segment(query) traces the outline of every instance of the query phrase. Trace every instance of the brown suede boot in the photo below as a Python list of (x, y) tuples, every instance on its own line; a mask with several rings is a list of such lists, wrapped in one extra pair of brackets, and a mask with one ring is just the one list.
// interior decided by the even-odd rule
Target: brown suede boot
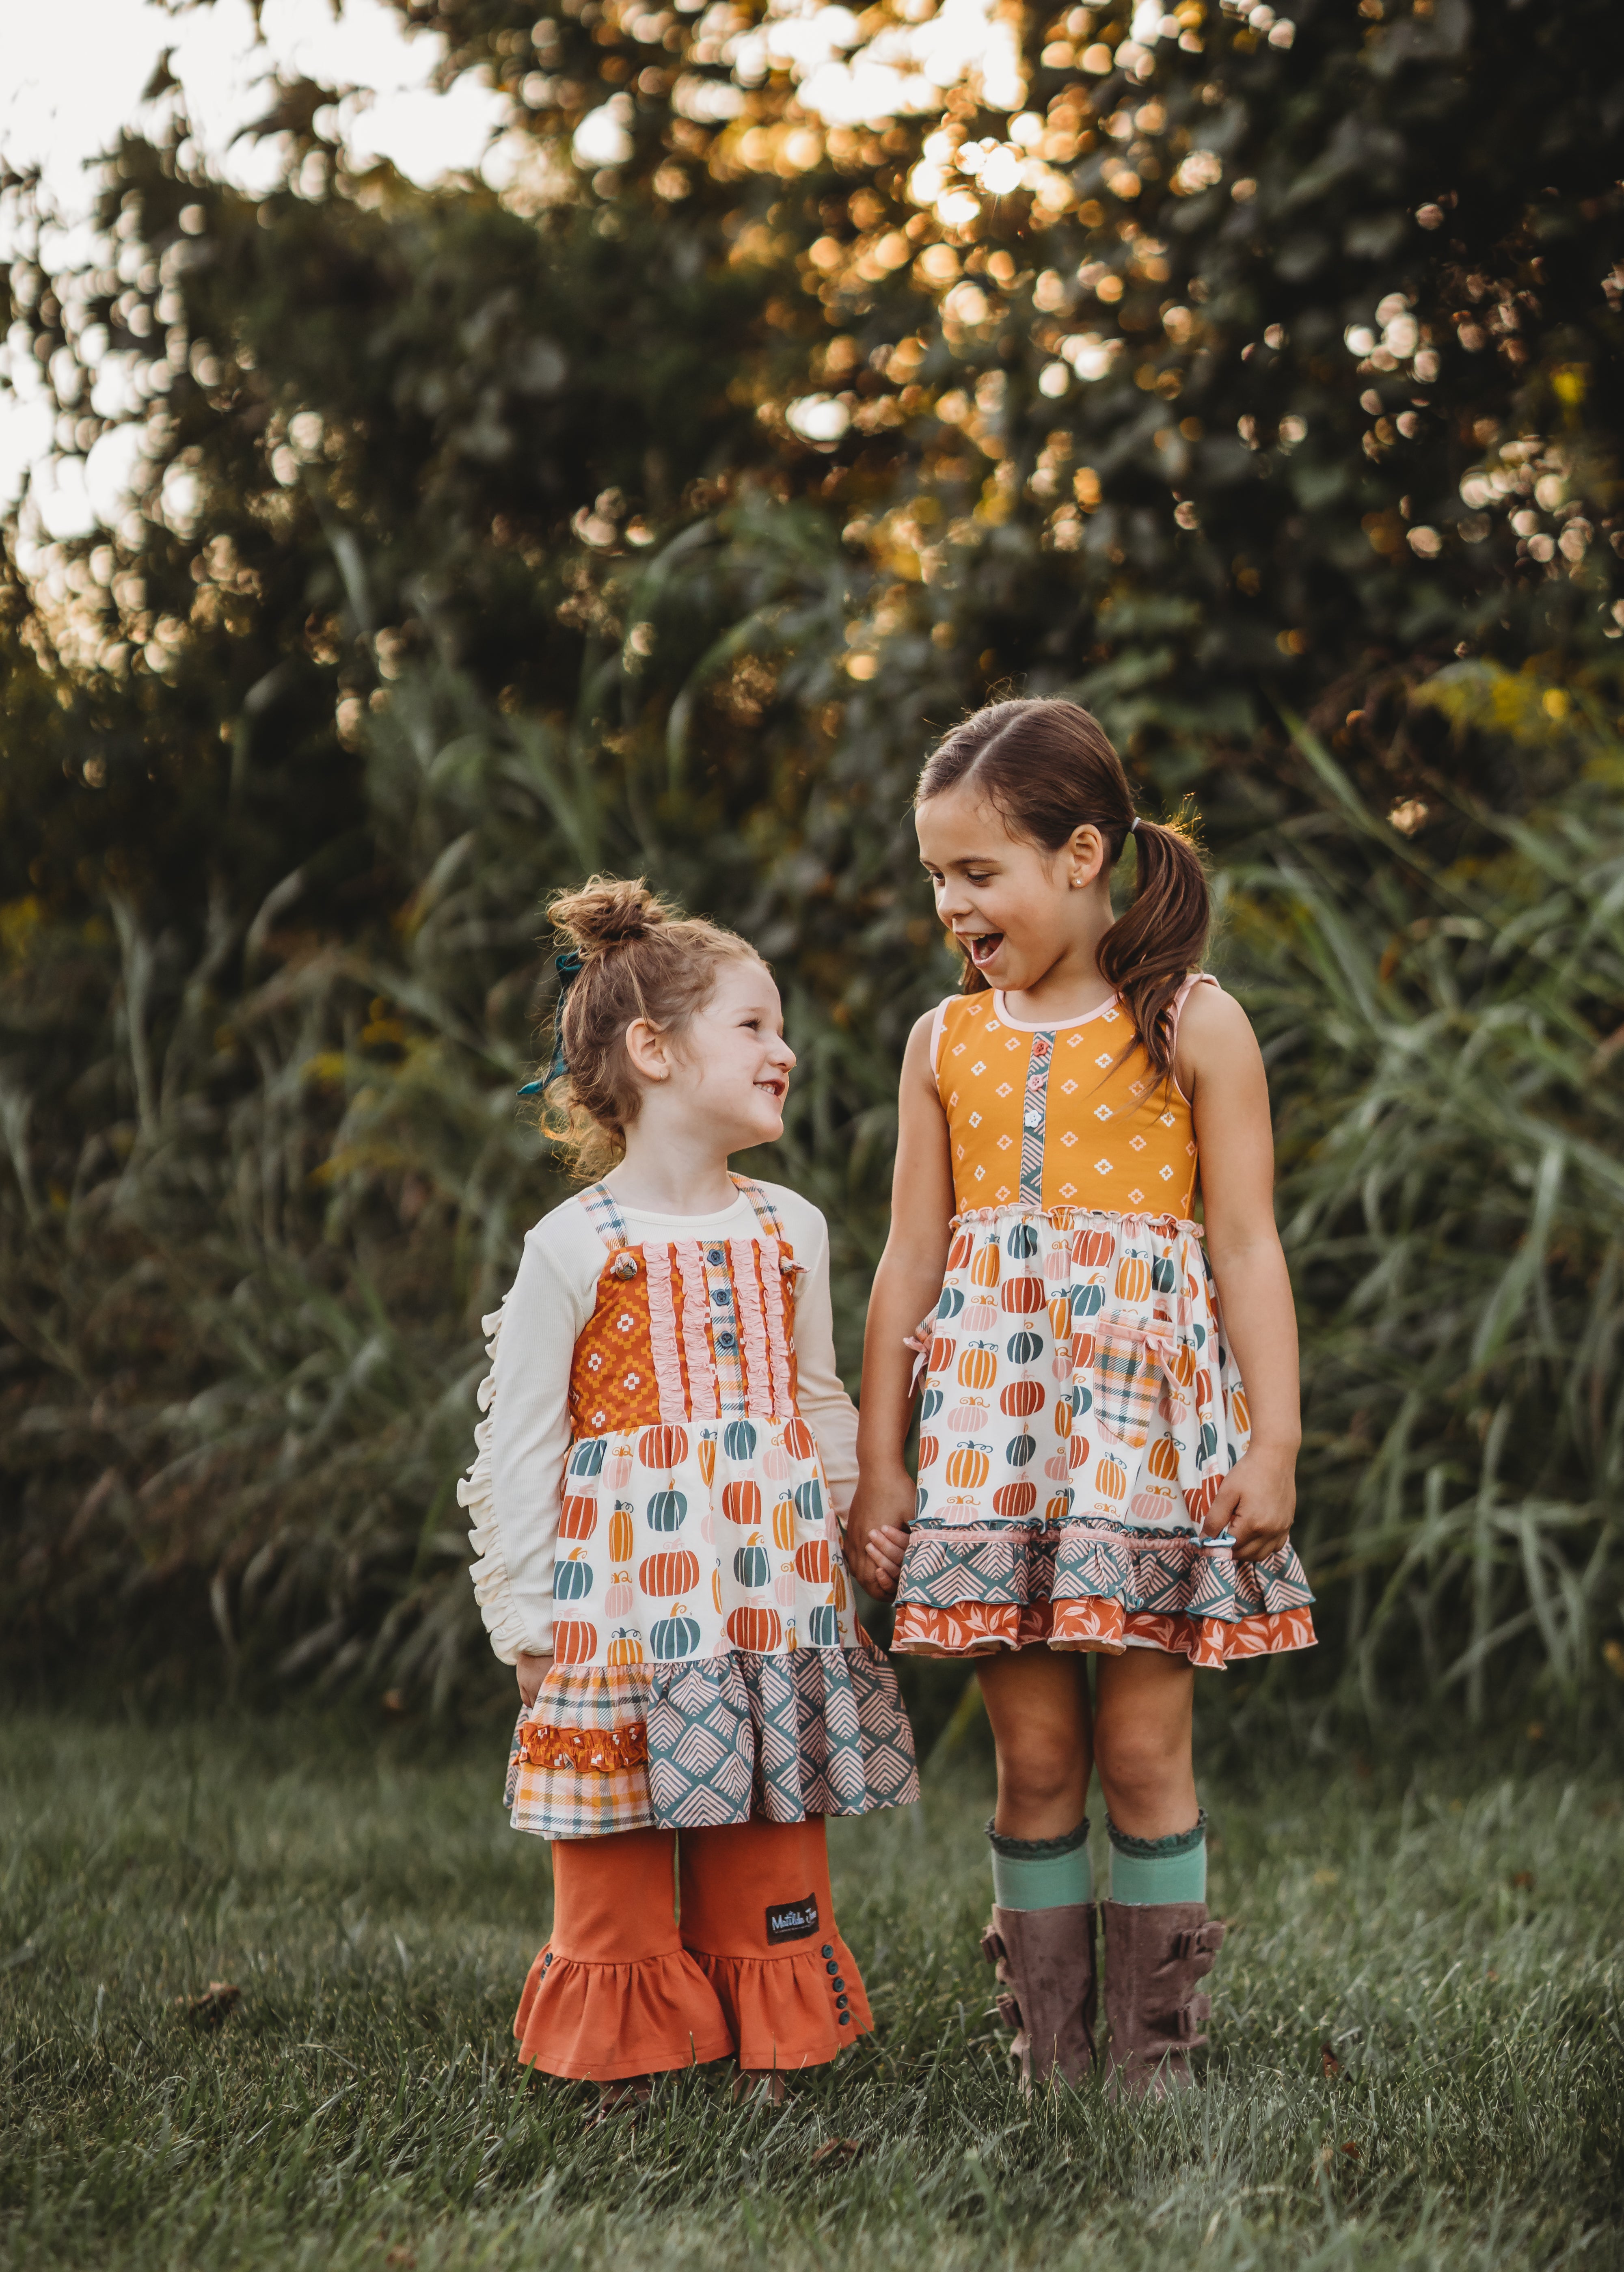
[(1209, 1971), (1227, 1930), (1223, 1921), (1210, 1919), (1204, 1902), (1131, 1905), (1104, 1902), (1105, 2007), (1111, 2037), (1106, 2059), (1106, 2083), (1114, 2096), (1158, 2096), (1192, 2084), (1187, 2052), (1208, 2041), (1201, 2029), (1210, 2014), (1210, 1997), (1191, 1993), (1196, 1982)]
[(1008, 1910), (995, 1905), (981, 1946), (1004, 1991), (997, 1999), (998, 2014), (1016, 2032), (1009, 2051), (1024, 2093), (1057, 2074), (1071, 2084), (1078, 2083), (1092, 2068), (1096, 1985), (1095, 1903), (1030, 1910)]

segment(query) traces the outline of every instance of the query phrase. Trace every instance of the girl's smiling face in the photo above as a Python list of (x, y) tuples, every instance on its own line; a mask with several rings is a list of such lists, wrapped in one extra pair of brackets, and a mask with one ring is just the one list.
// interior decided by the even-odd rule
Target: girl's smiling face
[(1054, 852), (1011, 833), (999, 812), (967, 780), (918, 805), (915, 817), (922, 862), (932, 882), (938, 916), (992, 988), (1015, 993), (1030, 989), (1077, 953), (1095, 931), (1110, 923), (1109, 878), (1104, 838), (1091, 824), (1081, 826)]
[(782, 1002), (772, 976), (754, 957), (730, 957), (719, 962), (714, 992), (673, 1041), (668, 1092), (671, 1101), (703, 1115), (728, 1152), (775, 1140), (782, 1134), (782, 1112), (795, 1055), (783, 1039)]

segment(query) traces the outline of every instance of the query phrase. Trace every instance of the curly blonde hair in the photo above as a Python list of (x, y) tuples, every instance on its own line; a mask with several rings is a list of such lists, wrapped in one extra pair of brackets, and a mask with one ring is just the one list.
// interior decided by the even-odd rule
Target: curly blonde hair
[(624, 1156), (626, 1131), (638, 1117), (642, 1090), (625, 1047), (626, 1028), (640, 1018), (664, 1035), (677, 1035), (714, 992), (719, 964), (727, 960), (761, 960), (748, 941), (708, 920), (684, 916), (651, 891), (644, 878), (623, 879), (600, 875), (551, 901), (548, 917), (563, 941), (580, 955), (580, 968), (560, 997), (550, 1033), (561, 1050), (565, 1069), (546, 1082), (543, 1102), (549, 1132), (582, 1178), (600, 1176)]

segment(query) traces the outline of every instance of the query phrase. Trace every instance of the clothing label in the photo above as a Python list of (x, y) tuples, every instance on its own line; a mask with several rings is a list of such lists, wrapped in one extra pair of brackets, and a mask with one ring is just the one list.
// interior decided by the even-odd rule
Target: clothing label
[(770, 1945), (810, 1937), (819, 1930), (819, 1910), (815, 1894), (810, 1894), (800, 1902), (767, 1905), (766, 1911), (767, 1939)]

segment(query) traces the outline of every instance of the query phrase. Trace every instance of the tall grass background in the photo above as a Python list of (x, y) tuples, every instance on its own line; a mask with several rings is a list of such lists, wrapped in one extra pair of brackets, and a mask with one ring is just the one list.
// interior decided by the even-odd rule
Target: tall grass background
[[(568, 1190), (544, 1137), (515, 1105), (549, 992), (543, 906), (550, 891), (597, 868), (636, 873), (746, 931), (777, 961), (798, 1066), (782, 1145), (752, 1165), (806, 1190), (831, 1220), (840, 1350), (855, 1379), (866, 1286), (884, 1235), (897, 1058), (909, 1020), (957, 980), (916, 880), (905, 804), (838, 814), (835, 788), (767, 858), (759, 813), (685, 798), (682, 699), (655, 736), (639, 729), (632, 682), (618, 744), (492, 710), (441, 661), (406, 669), (371, 721), (365, 783), (378, 859), (406, 883), (387, 924), (346, 941), (301, 930), (298, 871), (248, 912), (213, 906), (199, 953), (146, 927), (132, 897), (73, 930), (8, 908), (4, 1014), (15, 1044), (0, 1062), (0, 1322), (7, 1338), (0, 1461), (14, 1547), (0, 1573), (0, 1627), (14, 1686), (53, 1693), (77, 1681), (177, 1699), (229, 1688), (246, 1698), (357, 1689), (458, 1709), (492, 1693), (454, 1486), (468, 1458), (483, 1318), (502, 1299), (525, 1229)], [(1315, 734), (1289, 721), (1309, 796), (1291, 818), (1229, 828), (1214, 871), (1220, 920), (1213, 965), (1253, 1014), (1269, 1058), (1280, 1144), (1278, 1207), (1305, 1329), (1306, 1426), (1298, 1542), (1320, 1597), (1318, 1656), (1260, 1677), (1372, 1717), (1448, 1699), (1478, 1720), (1510, 1710), (1613, 1723), (1624, 1676), (1619, 1543), (1624, 1312), (1624, 744), (1582, 702), (1561, 721), (1557, 794), (1512, 819), (1441, 785), (1433, 825), (1415, 840), (1367, 808)], [(1434, 676), (1418, 697), (1485, 748), (1551, 750), (1554, 728), (1537, 678), (1463, 663)], [(735, 656), (771, 622), (789, 654), (832, 604), (812, 560), (782, 544), (779, 576), (715, 652)], [(683, 560), (643, 563), (642, 610), (682, 587)], [(841, 940), (841, 892), (866, 862), (866, 913)]]

